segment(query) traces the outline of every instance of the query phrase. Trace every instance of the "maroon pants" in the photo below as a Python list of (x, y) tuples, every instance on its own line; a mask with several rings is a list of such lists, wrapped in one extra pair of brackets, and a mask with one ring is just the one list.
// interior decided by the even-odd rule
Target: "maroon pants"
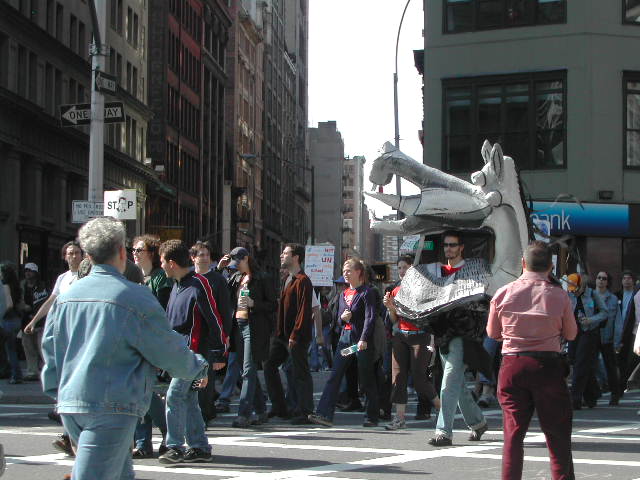
[(570, 480), (575, 479), (571, 449), (572, 412), (571, 397), (565, 381), (568, 370), (568, 364), (561, 358), (538, 358), (523, 356), (503, 356), (498, 382), (498, 398), (503, 411), (504, 437), (502, 468), (502, 480), (520, 480), (522, 476), (524, 453), (523, 443), (532, 415), (536, 410), (550, 455), (552, 478), (556, 480)]

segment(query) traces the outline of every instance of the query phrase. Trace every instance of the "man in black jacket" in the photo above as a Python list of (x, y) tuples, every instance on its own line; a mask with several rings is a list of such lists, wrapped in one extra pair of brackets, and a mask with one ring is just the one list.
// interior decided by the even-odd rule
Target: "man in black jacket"
[(622, 337), (619, 345), (615, 345), (618, 356), (618, 360), (620, 371), (620, 389), (619, 396), (622, 396), (627, 385), (627, 381), (632, 372), (640, 360), (638, 356), (633, 353), (633, 345), (635, 337), (635, 329), (637, 329), (636, 309), (634, 299), (638, 291), (635, 287), (635, 275), (629, 270), (625, 270), (622, 275), (622, 290), (616, 293), (622, 318)]
[(265, 381), (272, 404), (271, 416), (288, 417), (284, 393), (278, 369), (287, 359), (291, 355), (297, 402), (291, 422), (295, 424), (306, 424), (310, 423), (307, 417), (313, 410), (313, 384), (308, 361), (308, 351), (312, 333), (312, 305), (313, 287), (309, 278), (302, 269), (305, 251), (303, 246), (298, 244), (287, 244), (281, 255), (281, 267), (289, 272), (282, 287), (276, 326), (276, 333), (271, 343), (269, 357), (264, 366)]
[[(224, 305), (229, 306), (228, 292), (225, 281), (221, 277), (217, 283), (209, 277), (198, 274), (190, 267), (189, 248), (180, 240), (169, 240), (160, 246), (161, 265), (168, 277), (175, 280), (167, 308), (167, 317), (172, 328), (185, 337), (185, 341), (193, 352), (202, 354), (209, 360), (212, 369), (218, 370), (224, 367), (229, 347), (230, 315), (224, 311)], [(181, 379), (173, 378), (167, 393), (167, 442), (168, 451), (159, 458), (160, 463), (171, 464), (182, 462), (207, 462), (212, 460), (211, 451), (205, 432), (205, 427), (198, 401), (197, 389), (207, 387), (208, 379), (203, 379), (197, 386)], [(189, 449), (183, 454), (183, 445), (186, 439)]]

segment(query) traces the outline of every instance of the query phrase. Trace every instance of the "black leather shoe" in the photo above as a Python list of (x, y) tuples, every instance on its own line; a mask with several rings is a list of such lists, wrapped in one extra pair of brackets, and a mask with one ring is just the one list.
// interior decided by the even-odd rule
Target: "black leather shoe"
[(471, 431), (471, 432), (468, 438), (469, 441), (480, 441), (482, 436), (488, 429), (488, 426), (485, 422), (485, 425), (477, 429)]
[(612, 396), (609, 402), (610, 407), (611, 406), (615, 406), (619, 405), (619, 398), (615, 396)]
[(341, 407), (341, 411), (346, 412), (360, 411), (364, 411), (364, 408), (361, 402), (359, 400), (357, 401), (351, 402), (347, 405), (342, 408)]
[(452, 446), (452, 440), (449, 438), (441, 434), (439, 434), (429, 440), (427, 444), (438, 447), (448, 446)]
[(269, 419), (270, 418), (279, 417), (286, 420), (291, 418), (291, 414), (287, 412), (281, 412), (273, 409), (269, 411), (267, 415)]
[(313, 424), (313, 422), (309, 420), (308, 415), (300, 415), (292, 418), (291, 417), (290, 423), (293, 425), (308, 425)]

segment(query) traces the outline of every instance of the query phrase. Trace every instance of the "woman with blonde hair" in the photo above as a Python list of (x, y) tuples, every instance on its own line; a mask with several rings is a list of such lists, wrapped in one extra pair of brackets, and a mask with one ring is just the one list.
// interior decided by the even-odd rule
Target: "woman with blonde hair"
[[(338, 313), (342, 323), (339, 340), (333, 362), (331, 374), (326, 384), (315, 414), (308, 415), (309, 420), (313, 423), (332, 427), (335, 408), (341, 382), (347, 368), (357, 357), (359, 384), (366, 395), (364, 427), (378, 426), (379, 408), (376, 375), (376, 355), (374, 345), (374, 335), (377, 305), (375, 292), (367, 285), (366, 268), (360, 260), (350, 258), (343, 265), (343, 276), (349, 287), (339, 296)], [(340, 351), (354, 346), (355, 352), (344, 355)]]

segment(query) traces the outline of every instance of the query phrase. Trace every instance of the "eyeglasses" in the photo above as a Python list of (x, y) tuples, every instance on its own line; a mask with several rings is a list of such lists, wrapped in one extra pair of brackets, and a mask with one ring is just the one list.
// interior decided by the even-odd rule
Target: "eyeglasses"
[(604, 276), (599, 276), (595, 278), (598, 280), (608, 280), (608, 277)]
[(454, 248), (459, 246), (461, 244), (459, 243), (443, 243), (443, 245), (445, 248), (450, 247)]
[(149, 250), (142, 248), (133, 248), (132, 251), (133, 254), (138, 253), (138, 254), (142, 252), (148, 252)]

